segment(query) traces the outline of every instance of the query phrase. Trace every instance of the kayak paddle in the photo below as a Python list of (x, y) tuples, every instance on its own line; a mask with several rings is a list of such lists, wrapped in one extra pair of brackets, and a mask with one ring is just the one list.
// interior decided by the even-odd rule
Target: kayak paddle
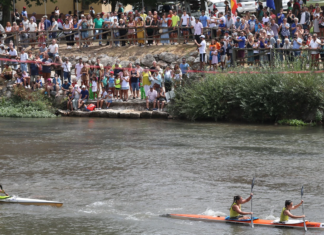
[[(305, 221), (305, 217), (303, 218), (305, 233), (307, 230), (307, 229)], [(303, 187), (302, 185), (301, 192), (301, 201), (303, 198)], [(302, 212), (304, 216), (304, 206), (302, 203)]]
[[(254, 176), (251, 184), (251, 194), (253, 192), (254, 182)], [(253, 219), (253, 213), (251, 216), (251, 227), (254, 228)], [(253, 196), (251, 196), (251, 213), (252, 211), (252, 200)]]
[(0, 187), (3, 192), (7, 197), (8, 195), (3, 189), (2, 185), (0, 185)]

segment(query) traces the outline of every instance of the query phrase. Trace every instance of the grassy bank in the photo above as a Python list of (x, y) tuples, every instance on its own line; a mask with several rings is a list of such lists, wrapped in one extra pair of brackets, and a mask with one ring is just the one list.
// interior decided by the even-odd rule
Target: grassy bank
[(322, 118), (322, 112), (324, 105), (324, 75), (311, 73), (309, 74), (281, 74), (277, 71), (263, 70), (261, 74), (252, 73), (240, 74), (218, 74), (208, 75), (199, 81), (194, 82), (176, 91), (176, 97), (170, 109), (173, 115), (192, 120), (203, 119), (224, 120), (239, 120), (253, 122), (275, 122), (282, 119), (297, 119), (304, 120), (309, 119), (309, 114), (313, 113), (312, 121), (320, 121)]
[(51, 100), (47, 99), (41, 92), (31, 92), (23, 88), (14, 89), (12, 97), (8, 98), (2, 97), (0, 101), (0, 117), (7, 117), (28, 118), (49, 118), (56, 117), (54, 114), (54, 109)]

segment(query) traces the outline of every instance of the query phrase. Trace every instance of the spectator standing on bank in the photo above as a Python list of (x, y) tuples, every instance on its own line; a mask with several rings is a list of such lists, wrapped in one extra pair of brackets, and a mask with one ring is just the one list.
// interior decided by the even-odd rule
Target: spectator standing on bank
[(43, 62), (42, 67), (42, 74), (45, 81), (47, 81), (47, 79), (50, 79), (51, 75), (51, 66), (52, 62), (53, 62), (51, 58), (50, 59), (48, 54), (45, 54), (45, 58), (41, 61)]
[(310, 41), (309, 48), (312, 49), (311, 52), (311, 63), (310, 67), (318, 67), (319, 53), (318, 49), (321, 49), (321, 41), (317, 38), (317, 34), (313, 34), (312, 40)]
[[(209, 26), (208, 20), (208, 18), (205, 14), (205, 11), (201, 11), (201, 17), (200, 15), (199, 20), (202, 24), (204, 29), (205, 28)], [(201, 32), (202, 34), (204, 33), (202, 32)]]
[(55, 32), (52, 32), (52, 38), (56, 38), (57, 32), (54, 31), (58, 31), (58, 24), (55, 18), (56, 17), (52, 18), (52, 24), (50, 30)]
[(122, 4), (119, 4), (118, 13), (118, 19), (122, 19), (123, 14), (124, 12), (124, 8), (123, 10)]
[(184, 39), (184, 40), (183, 44), (187, 44), (189, 39), (189, 27), (190, 19), (185, 10), (184, 9), (182, 17), (181, 15), (181, 19), (180, 24), (182, 28), (181, 29), (183, 33)]
[(20, 63), (20, 67), (22, 72), (26, 71), (27, 73), (27, 62), (28, 58), (29, 58), (27, 53), (26, 53), (24, 48), (22, 48), (20, 54), (20, 61), (23, 63)]
[[(101, 17), (100, 19), (100, 14), (97, 14), (95, 20), (94, 18), (95, 30), (96, 34), (95, 33), (94, 40), (97, 36), (96, 35), (100, 33), (102, 33), (102, 30), (99, 28), (102, 28), (104, 20)], [(102, 34), (98, 35), (99, 37), (99, 46), (102, 46)]]
[(45, 35), (43, 31), (45, 30), (45, 26), (44, 21), (45, 19), (46, 18), (42, 17), (40, 23), (38, 25), (38, 32), (39, 30), (38, 39), (38, 46), (41, 47), (41, 45), (45, 42), (46, 38), (45, 40)]
[(287, 19), (285, 18), (284, 17), (283, 22), (280, 26), (279, 28), (279, 32), (281, 29), (281, 33), (282, 41), (284, 41), (285, 37), (288, 36), (289, 38), (290, 34), (290, 25), (291, 24), (287, 23)]
[(205, 37), (206, 36), (202, 35), (199, 37), (201, 38), (201, 42), (199, 44), (195, 39), (195, 43), (198, 47), (200, 56), (200, 71), (202, 71), (205, 65), (206, 61), (206, 44)]
[(35, 47), (35, 44), (32, 44), (36, 42), (36, 36), (37, 28), (37, 24), (35, 23), (33, 18), (30, 18), (29, 24), (28, 25), (29, 37), (29, 41), (31, 44), (32, 51)]
[(75, 74), (78, 82), (79, 79), (80, 81), (81, 75), (81, 70), (83, 67), (82, 58), (79, 58), (79, 64), (78, 62), (75, 66)]
[(24, 6), (22, 11), (21, 14), (22, 18), (24, 15), (27, 19), (28, 18), (28, 14), (26, 8), (26, 6)]
[(300, 23), (303, 27), (304, 31), (306, 29), (308, 29), (310, 22), (310, 12), (309, 14), (308, 9), (307, 7), (303, 7), (301, 11), (302, 11), (300, 19)]
[(171, 45), (176, 45), (174, 44), (178, 41), (174, 39), (177, 38), (178, 34), (177, 30), (179, 25), (180, 20), (179, 16), (178, 16), (176, 11), (174, 11), (171, 19), (172, 21), (172, 28), (173, 26), (172, 30), (173, 30), (171, 34), (172, 36), (170, 37), (173, 38), (173, 42), (172, 44), (172, 38), (171, 40)]
[[(236, 41), (238, 41), (238, 44), (239, 48), (245, 48), (245, 45), (246, 37), (245, 37), (243, 32), (241, 32), (239, 37), (236, 38)], [(245, 51), (243, 50), (238, 50), (238, 58), (241, 62), (243, 66), (244, 61)]]
[(182, 58), (182, 62), (179, 67), (180, 67), (182, 74), (182, 78), (183, 82), (187, 82), (188, 77), (189, 79), (188, 71), (190, 68), (189, 64), (187, 62), (186, 64), (186, 59), (184, 58)]
[(194, 32), (194, 38), (197, 43), (200, 44), (201, 41), (200, 37), (202, 34), (203, 30), (203, 26), (201, 22), (200, 22), (198, 18), (195, 19)]
[(72, 65), (68, 58), (66, 58), (64, 63), (62, 65), (63, 71), (63, 75), (65, 81), (67, 79), (70, 84), (71, 82), (71, 73)]

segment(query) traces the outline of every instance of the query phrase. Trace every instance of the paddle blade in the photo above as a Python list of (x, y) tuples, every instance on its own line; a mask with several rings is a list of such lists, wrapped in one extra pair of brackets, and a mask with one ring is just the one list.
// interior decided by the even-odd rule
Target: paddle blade
[(301, 197), (303, 197), (304, 192), (303, 191), (303, 187), (302, 185), (301, 192)]

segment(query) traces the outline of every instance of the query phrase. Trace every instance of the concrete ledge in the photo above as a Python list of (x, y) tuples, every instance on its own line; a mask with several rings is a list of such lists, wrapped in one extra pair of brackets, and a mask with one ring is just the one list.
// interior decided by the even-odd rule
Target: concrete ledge
[(167, 112), (150, 111), (146, 111), (128, 110), (130, 109), (124, 110), (115, 110), (111, 109), (97, 110), (89, 112), (87, 111), (72, 111), (68, 112), (65, 110), (60, 110), (60, 109), (56, 111), (56, 114), (63, 116), (78, 117), (91, 117), (112, 118), (129, 118), (133, 119), (144, 118), (153, 118), (168, 119), (169, 115)]

